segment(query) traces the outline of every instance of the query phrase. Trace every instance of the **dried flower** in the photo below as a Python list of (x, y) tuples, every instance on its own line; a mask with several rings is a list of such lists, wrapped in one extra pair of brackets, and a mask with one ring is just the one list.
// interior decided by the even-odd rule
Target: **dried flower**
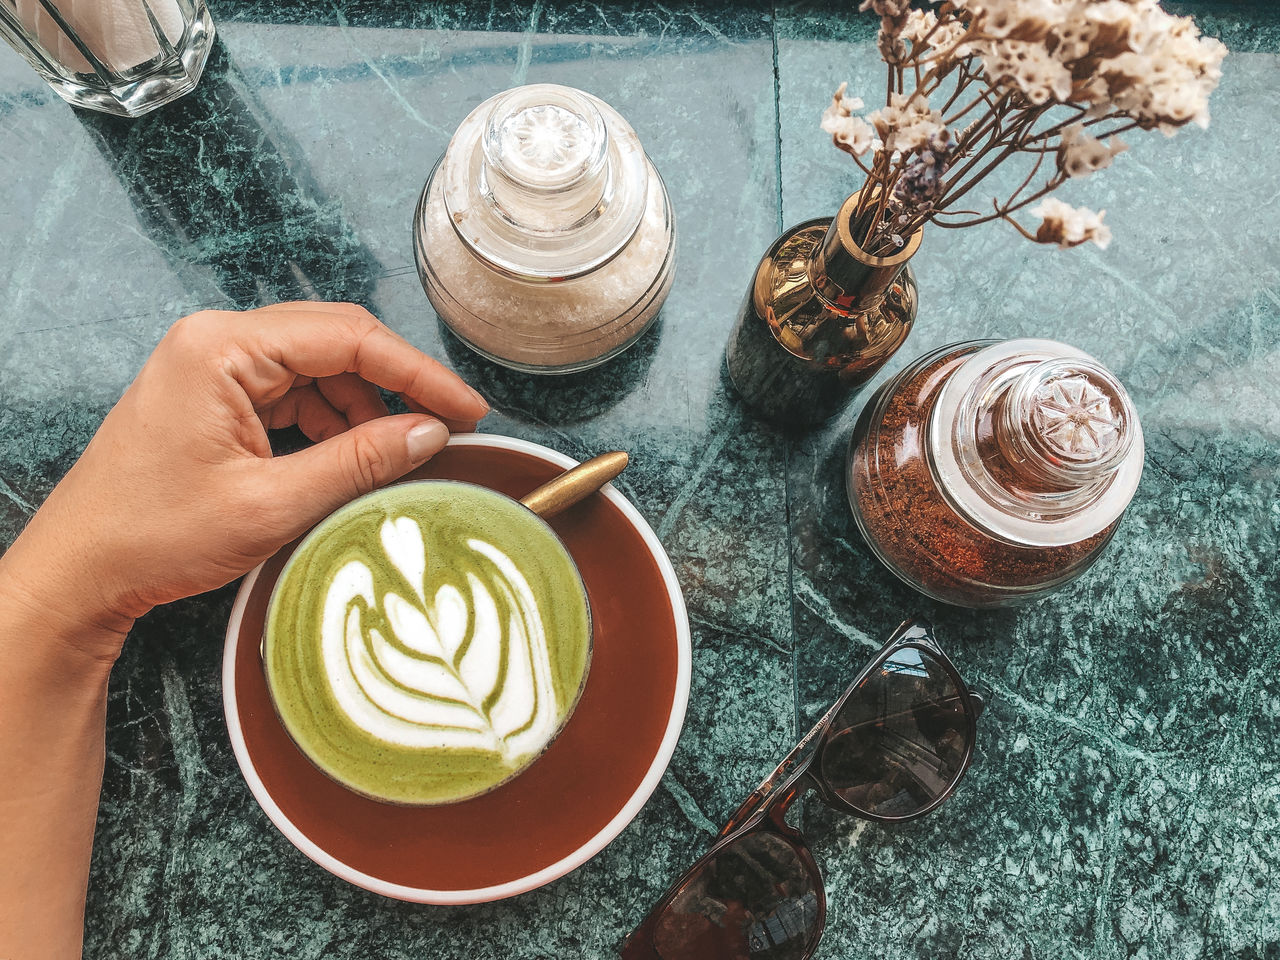
[(1201, 37), (1189, 18), (1167, 18), (1174, 21), (1164, 32), (1156, 33), (1150, 22), (1153, 18), (1150, 12), (1138, 31), (1130, 31), (1130, 44), (1141, 40), (1142, 49), (1123, 52), (1099, 62), (1096, 73), (1105, 81), (1108, 99), (1113, 107), (1137, 120), (1146, 128), (1156, 128), (1171, 136), (1181, 126), (1191, 121), (1204, 129), (1209, 123), (1208, 99), (1221, 77), (1221, 63), (1227, 48), (1215, 39)]
[[(1168, 14), (1157, 0), (949, 0), (933, 9), (912, 9), (908, 0), (863, 0), (859, 8), (880, 16), (879, 50), (889, 69), (884, 106), (862, 117), (863, 101), (846, 96), (843, 84), (821, 120), (837, 147), (858, 158), (872, 150), (875, 158), (859, 164), (869, 177), (867, 196), (887, 198), (873, 209), (857, 210), (869, 253), (900, 245), (927, 221), (951, 228), (1007, 218), (1040, 199), (1041, 223), (1034, 239), (1069, 247), (1090, 240), (1104, 247), (1111, 235), (1097, 215), (1043, 199), (1061, 184), (1107, 167), (1128, 145), (1117, 135), (1137, 127), (1171, 134), (1191, 122), (1203, 127), (1209, 121), (1208, 102), (1220, 79), (1225, 47), (1218, 40), (1201, 36), (1192, 18)], [(957, 209), (955, 201), (1000, 165), (1018, 155), (1035, 166), (1006, 200), (994, 200), (994, 213)], [(1032, 184), (1042, 162), (1052, 157), (1044, 182)]]
[(952, 161), (957, 144), (944, 128), (934, 135), (925, 146), (906, 167), (895, 185), (893, 193), (894, 199), (918, 212), (930, 212), (943, 195), (946, 185), (944, 177)]
[(1065, 102), (1071, 95), (1074, 85), (1072, 74), (1063, 64), (1052, 56), (1042, 43), (1014, 39), (996, 40), (986, 45), (981, 57), (988, 76), (995, 85), (1019, 89), (1029, 103), (1039, 105), (1050, 101)]
[(1087, 208), (1075, 208), (1053, 197), (1046, 197), (1037, 208), (1030, 210), (1032, 214), (1040, 217), (1042, 222), (1035, 235), (1035, 241), (1042, 243), (1056, 243), (1063, 250), (1091, 241), (1104, 250), (1112, 239), (1110, 229), (1101, 222), (1106, 210), (1095, 213)]
[(906, 24), (902, 33), (903, 39), (911, 42), (913, 46), (921, 44), (937, 25), (938, 21), (936, 14), (931, 11), (912, 10), (908, 13)]
[(987, 37), (1027, 41), (1042, 41), (1059, 18), (1058, 4), (1053, 0), (976, 0), (972, 2), (959, 4), (977, 16), (981, 32)]
[[(1099, 34), (1099, 24), (1085, 15), (1066, 19), (1056, 25), (1052, 32), (1052, 40), (1055, 57), (1066, 65), (1082, 59), (1089, 55)], [(1111, 0), (1102, 0), (1102, 4), (1093, 4), (1097, 6), (1107, 4)], [(1122, 0), (1115, 0), (1123, 6)]]
[(910, 0), (864, 0), (859, 8), (861, 12), (871, 11), (881, 16), (881, 27), (877, 41), (879, 52), (887, 64), (901, 63), (907, 54), (907, 48), (901, 37), (911, 16)]
[(1201, 37), (1191, 18), (1170, 16), (1155, 0), (956, 0), (984, 39), (973, 44), (992, 80), (1021, 90), (1034, 105), (1054, 101), (1091, 104), (1099, 116), (1116, 110), (1166, 132), (1190, 121), (1207, 124), (1207, 98), (1217, 84), (1225, 48), (1218, 40)]
[(1115, 156), (1128, 149), (1127, 144), (1117, 136), (1111, 137), (1107, 143), (1084, 133), (1083, 123), (1074, 123), (1063, 129), (1057, 156), (1059, 168), (1072, 178), (1084, 177), (1095, 171), (1108, 167)]
[[(949, 17), (940, 22), (938, 17), (933, 11), (913, 10), (908, 13), (897, 40), (911, 43), (912, 54), (917, 57), (927, 51), (940, 52), (950, 52), (952, 47), (960, 40), (966, 31), (965, 25), (961, 22)], [(902, 48), (905, 56), (905, 44)]]
[(954, 19), (948, 19), (935, 29), (928, 41), (928, 46), (932, 48), (935, 55), (943, 54), (948, 55), (958, 62), (968, 57), (973, 51), (970, 44), (959, 44), (968, 31), (965, 23)]
[(836, 146), (855, 156), (860, 156), (873, 146), (875, 130), (862, 118), (852, 114), (856, 110), (861, 110), (865, 103), (859, 98), (846, 96), (847, 83), (842, 83), (833, 96), (833, 102), (822, 115), (821, 127), (825, 132), (830, 133)]
[(908, 97), (901, 94), (892, 94), (889, 105), (870, 114), (868, 118), (884, 144), (884, 148), (891, 153), (906, 154), (923, 147), (937, 136), (946, 136), (947, 132), (940, 111), (930, 110), (927, 98), (917, 93)]
[(946, 191), (945, 175), (954, 158), (957, 144), (945, 128), (935, 133), (907, 164), (894, 186), (886, 207), (886, 216), (874, 229), (871, 235), (873, 241), (887, 242), (897, 248), (904, 246), (906, 237), (919, 228), (914, 224), (917, 217), (931, 213)]

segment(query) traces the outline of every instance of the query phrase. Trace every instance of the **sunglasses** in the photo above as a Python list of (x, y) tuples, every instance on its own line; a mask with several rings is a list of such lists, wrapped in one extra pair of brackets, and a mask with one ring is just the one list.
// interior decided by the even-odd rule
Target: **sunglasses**
[(919, 618), (904, 622), (825, 715), (731, 817), (712, 848), (675, 883), (623, 945), (622, 960), (807, 960), (815, 954), (825, 925), (826, 901), (821, 873), (800, 832), (784, 820), (791, 805), (811, 789), (835, 810), (886, 824), (910, 820), (932, 811), (950, 796), (970, 765), (983, 698), (970, 692), (934, 638), (932, 624)]

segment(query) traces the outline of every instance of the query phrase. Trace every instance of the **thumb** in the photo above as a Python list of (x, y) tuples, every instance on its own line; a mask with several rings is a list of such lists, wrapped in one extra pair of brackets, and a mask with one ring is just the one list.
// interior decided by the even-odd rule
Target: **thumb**
[(449, 429), (438, 420), (414, 414), (375, 418), (304, 450), (270, 461), (273, 484), (277, 490), (289, 490), (298, 508), (296, 516), (299, 531), (307, 528), (349, 501), (391, 482), (428, 460), (444, 447), (449, 437)]

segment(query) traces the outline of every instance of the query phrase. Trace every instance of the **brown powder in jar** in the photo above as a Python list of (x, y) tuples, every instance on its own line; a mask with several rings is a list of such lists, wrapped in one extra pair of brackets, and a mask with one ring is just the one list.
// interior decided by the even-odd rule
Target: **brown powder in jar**
[[(1097, 534), (1076, 543), (1052, 547), (1018, 546), (982, 533), (954, 510), (939, 489), (926, 456), (929, 415), (947, 378), (977, 348), (966, 346), (925, 360), (919, 368), (908, 368), (887, 397), (879, 396), (871, 401), (856, 428), (850, 466), (853, 504), (865, 537), (885, 562), (910, 584), (939, 600), (969, 606), (992, 606), (1055, 587), (1082, 571), (1113, 535), (1119, 519)], [(875, 410), (883, 411), (876, 423)]]

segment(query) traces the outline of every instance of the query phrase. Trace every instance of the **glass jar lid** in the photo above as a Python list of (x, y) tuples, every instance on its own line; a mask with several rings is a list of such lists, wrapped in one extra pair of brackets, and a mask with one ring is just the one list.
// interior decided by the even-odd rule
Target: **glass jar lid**
[(648, 161), (634, 131), (618, 113), (598, 98), (574, 88), (549, 83), (517, 87), (487, 100), (469, 114), (453, 136), (441, 164), (444, 203), (451, 223), (467, 249), (495, 270), (517, 278), (537, 282), (552, 282), (586, 274), (614, 258), (635, 234), (644, 215), (649, 179)]
[[(1135, 492), (1143, 470), (1144, 450), (1141, 426), (1129, 395), (1117, 378), (1085, 352), (1052, 340), (1019, 339), (993, 345), (974, 354), (956, 370), (940, 392), (929, 423), (929, 442), (939, 487), (955, 509), (978, 527), (1016, 544), (1052, 547), (1078, 542), (1102, 532), (1122, 514)], [(1000, 451), (995, 463), (979, 438), (979, 426), (985, 418)], [(1023, 483), (1011, 483), (1005, 468), (1011, 468)]]

